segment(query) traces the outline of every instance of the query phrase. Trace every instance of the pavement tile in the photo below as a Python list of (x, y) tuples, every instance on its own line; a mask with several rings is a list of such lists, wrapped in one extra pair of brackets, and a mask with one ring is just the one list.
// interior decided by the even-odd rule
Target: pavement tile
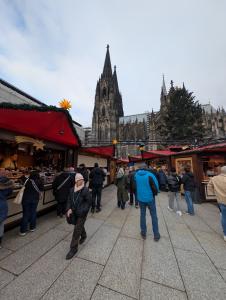
[(140, 279), (143, 243), (142, 241), (134, 239), (120, 237), (117, 242), (114, 248), (106, 265), (103, 273), (99, 281), (100, 284), (113, 290), (118, 292), (129, 296), (138, 299), (139, 293)]
[(109, 202), (105, 205), (103, 205), (101, 209), (103, 209), (98, 213), (96, 213), (92, 214), (92, 217), (98, 219), (106, 221), (108, 217), (109, 217), (116, 207), (116, 201), (111, 201), (113, 202)]
[(49, 220), (46, 215), (44, 220), (43, 218), (38, 219), (37, 227), (35, 232), (28, 232), (27, 235), (26, 235), (22, 237), (18, 235), (19, 231), (18, 227), (8, 232), (5, 236), (4, 243), (5, 247), (11, 250), (15, 251), (27, 244), (38, 238), (44, 234), (49, 230), (53, 228), (57, 225), (63, 220), (61, 220), (55, 216), (50, 215)]
[[(0, 262), (0, 267), (2, 267), (7, 270), (15, 274), (19, 274), (21, 273), (28, 267), (55, 245), (62, 239), (64, 238), (64, 236), (68, 233), (61, 231), (52, 229), (37, 239), (33, 241), (17, 251), (13, 253)], [(23, 238), (22, 236), (21, 239)]]
[(103, 269), (103, 267), (97, 264), (83, 260), (78, 258), (74, 258), (69, 266), (55, 282), (42, 299), (45, 300), (54, 300), (58, 299), (63, 300), (90, 300), (92, 294), (94, 290), (100, 275)]
[(68, 232), (72, 232), (74, 228), (73, 226), (68, 224), (66, 221), (66, 220), (60, 224), (56, 226), (55, 225), (55, 229), (64, 231)]
[(204, 251), (189, 229), (187, 229), (179, 228), (179, 227), (175, 230), (173, 230), (169, 229), (171, 241), (174, 247), (186, 250), (188, 250), (203, 253), (204, 253)]
[(108, 289), (104, 287), (98, 285), (96, 288), (92, 297), (91, 300), (131, 300), (134, 299), (129, 297), (116, 292)]
[[(0, 290), (5, 286), (11, 282), (14, 278), (15, 276), (12, 274), (4, 270), (3, 271), (0, 267)], [(2, 300), (1, 295), (1, 291), (0, 294), (0, 299)]]
[[(85, 243), (86, 244), (87, 242), (93, 235), (104, 222), (103, 220), (95, 219), (90, 217), (90, 218), (87, 219), (85, 223), (85, 228), (87, 235), (87, 239)], [(72, 237), (72, 233), (70, 234), (68, 234), (65, 240), (68, 240), (66, 241), (70, 242)], [(72, 231), (74, 228), (75, 227), (71, 225)]]
[(195, 230), (207, 232), (213, 232), (213, 231), (205, 222), (200, 219), (200, 217), (196, 215), (193, 217), (187, 215), (183, 215), (184, 222), (188, 225), (191, 230)]
[(224, 269), (226, 269), (226, 244), (223, 239), (224, 238), (217, 235), (218, 234), (204, 232), (194, 231), (195, 236), (197, 237), (200, 243), (210, 258), (214, 263), (216, 267)]
[(100, 228), (93, 236), (86, 245), (81, 251), (78, 256), (81, 258), (95, 262), (103, 265), (106, 263), (109, 256), (116, 241), (120, 231), (120, 229), (113, 226), (107, 225), (102, 225)]
[(65, 259), (65, 256), (68, 250), (68, 245), (65, 241), (59, 242), (59, 244), (46, 254), (19, 276), (5, 288), (0, 292), (0, 300), (18, 300), (22, 299), (24, 300), (39, 299), (49, 288), (70, 262)]
[(145, 280), (142, 279), (141, 284), (141, 291), (140, 300), (186, 300), (187, 298), (186, 293), (184, 292), (179, 291), (153, 282)]
[(188, 295), (188, 299), (200, 300), (205, 299), (214, 300), (212, 299), (222, 300), (226, 300), (226, 284), (206, 255), (199, 253), (193, 253), (178, 249), (175, 249), (178, 261)]
[(0, 260), (4, 259), (4, 258), (12, 253), (12, 251), (8, 249), (4, 248), (4, 245), (0, 250)]
[(126, 219), (126, 218), (130, 211), (128, 209), (122, 210), (119, 208), (115, 208), (111, 215), (106, 219), (105, 224), (109, 224), (117, 227), (120, 228), (122, 227)]
[[(120, 236), (129, 237), (138, 239), (142, 239), (140, 235), (140, 220), (139, 216), (129, 215), (129, 216), (126, 221), (124, 225), (120, 234)], [(148, 233), (152, 233), (150, 231), (150, 222), (149, 218), (146, 218), (147, 222)]]
[(144, 243), (144, 253), (142, 271), (142, 278), (146, 279), (162, 284), (184, 291), (184, 286), (180, 274), (175, 256), (169, 239), (161, 238), (158, 243), (151, 239), (147, 239)]
[(226, 283), (226, 270), (222, 269), (218, 269), (218, 270), (221, 274), (225, 281)]

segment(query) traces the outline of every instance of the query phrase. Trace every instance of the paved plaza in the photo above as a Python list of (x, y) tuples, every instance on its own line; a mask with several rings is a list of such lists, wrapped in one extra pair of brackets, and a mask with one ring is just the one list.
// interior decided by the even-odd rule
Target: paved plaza
[(68, 250), (73, 227), (66, 224), (65, 219), (57, 218), (54, 212), (39, 218), (36, 232), (28, 234), (24, 237), (18, 237), (18, 227), (6, 233), (3, 247), (0, 251), (0, 300), (33, 299), (51, 299), (106, 300), (157, 299), (161, 300), (170, 299), (209, 299), (226, 300), (226, 244), (222, 239), (222, 232), (219, 220), (219, 209), (212, 204), (195, 205), (196, 216), (183, 215), (182, 218), (167, 210), (167, 193), (160, 193), (157, 199), (157, 204), (160, 232), (162, 237), (158, 243), (153, 241), (150, 219), (148, 217), (148, 235), (145, 241), (141, 240), (139, 226), (139, 209), (127, 206), (124, 211), (116, 207), (116, 189), (113, 185), (103, 190), (103, 202), (102, 213), (90, 215), (86, 223), (88, 238), (75, 257), (70, 261), (65, 260), (65, 256)]

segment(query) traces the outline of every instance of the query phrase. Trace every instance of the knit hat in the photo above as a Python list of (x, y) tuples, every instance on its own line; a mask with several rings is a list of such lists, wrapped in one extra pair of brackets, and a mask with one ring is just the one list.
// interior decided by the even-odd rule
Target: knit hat
[(221, 174), (226, 174), (226, 166), (222, 166), (224, 167), (221, 167)]
[(75, 177), (75, 182), (82, 180), (84, 180), (84, 177), (81, 175), (83, 174), (77, 173)]

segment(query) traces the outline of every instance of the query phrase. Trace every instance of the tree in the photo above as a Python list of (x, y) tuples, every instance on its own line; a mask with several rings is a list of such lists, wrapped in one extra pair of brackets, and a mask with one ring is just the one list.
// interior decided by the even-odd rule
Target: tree
[(196, 100), (195, 102), (195, 97), (192, 92), (189, 92), (183, 85), (183, 88), (174, 88), (169, 92), (168, 99), (162, 117), (162, 124), (160, 132), (161, 136), (168, 141), (172, 141), (175, 140), (180, 141), (184, 140), (189, 141), (195, 141), (195, 139), (202, 138), (204, 131), (202, 115), (202, 109), (200, 104)]

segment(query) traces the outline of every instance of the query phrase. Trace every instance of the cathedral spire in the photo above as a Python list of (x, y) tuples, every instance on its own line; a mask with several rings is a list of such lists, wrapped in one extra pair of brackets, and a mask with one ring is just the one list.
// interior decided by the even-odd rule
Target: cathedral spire
[(162, 94), (165, 96), (167, 96), (167, 92), (165, 82), (164, 75), (163, 73), (163, 77), (162, 88)]
[(117, 92), (119, 92), (118, 82), (116, 70), (116, 66), (114, 66), (113, 81)]
[(109, 49), (109, 45), (107, 45), (107, 50), (105, 60), (104, 66), (103, 70), (102, 77), (109, 78), (113, 77), (112, 76), (112, 72), (111, 63)]

